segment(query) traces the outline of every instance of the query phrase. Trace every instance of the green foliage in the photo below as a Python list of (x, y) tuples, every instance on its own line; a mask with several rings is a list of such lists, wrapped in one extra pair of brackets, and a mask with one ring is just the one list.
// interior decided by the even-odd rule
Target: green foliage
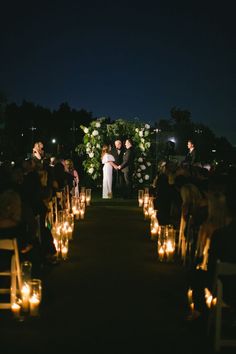
[(137, 186), (148, 184), (150, 184), (152, 168), (150, 148), (151, 146), (151, 136), (150, 127), (148, 124), (144, 124), (137, 122), (130, 122), (122, 119), (118, 119), (112, 123), (108, 122), (104, 116), (96, 120), (91, 122), (89, 126), (80, 125), (84, 133), (83, 142), (84, 143), (77, 146), (76, 151), (79, 155), (83, 154), (85, 158), (83, 162), (83, 165), (86, 172), (94, 181), (101, 181), (102, 173), (101, 154), (102, 146), (105, 144), (111, 144), (117, 139), (124, 140), (127, 138), (132, 138), (136, 154), (135, 161), (135, 166), (134, 181)]

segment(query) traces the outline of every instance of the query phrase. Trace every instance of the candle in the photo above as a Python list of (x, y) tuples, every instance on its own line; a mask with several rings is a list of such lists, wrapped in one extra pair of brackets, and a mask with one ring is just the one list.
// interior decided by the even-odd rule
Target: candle
[(67, 231), (67, 235), (70, 240), (72, 239), (72, 236), (73, 230), (71, 226), (68, 226)]
[(166, 245), (166, 249), (167, 255), (168, 260), (171, 260), (172, 259), (174, 254), (174, 250), (175, 250), (172, 242), (171, 241), (167, 241)]
[(29, 307), (29, 301), (30, 289), (29, 285), (25, 283), (22, 288), (21, 290), (22, 298), (22, 307), (23, 311), (27, 312)]
[(31, 296), (29, 300), (30, 308), (30, 315), (33, 317), (39, 316), (39, 307), (40, 301), (37, 296), (37, 294), (36, 296), (35, 294)]
[(143, 205), (143, 199), (141, 197), (139, 200), (139, 207), (142, 207)]
[(157, 235), (158, 229), (157, 231), (156, 227), (152, 227), (151, 232), (152, 235)]
[(11, 306), (11, 309), (13, 314), (16, 319), (19, 319), (20, 318), (20, 314), (21, 306), (19, 304), (15, 303), (14, 302)]
[(151, 238), (152, 240), (156, 239), (158, 234), (158, 230), (155, 226), (151, 226)]
[(139, 207), (142, 207), (143, 205), (144, 190), (138, 190), (138, 197)]
[(81, 209), (80, 212), (80, 218), (83, 219), (84, 219), (84, 215), (85, 213), (83, 209)]
[(91, 189), (86, 189), (85, 194), (86, 192), (86, 203), (89, 207), (91, 200)]
[(61, 254), (63, 259), (65, 260), (67, 257), (68, 251), (68, 247), (64, 246), (63, 246), (61, 250)]
[(144, 209), (144, 216), (145, 220), (148, 219), (148, 210)]
[(213, 297), (211, 293), (208, 288), (205, 288), (204, 290), (205, 294), (205, 298), (207, 307), (210, 308), (211, 308), (213, 299)]
[(158, 251), (160, 261), (162, 261), (164, 257), (164, 252), (165, 254), (163, 246), (161, 246)]
[(191, 304), (193, 300), (192, 294), (193, 296), (193, 290), (190, 288), (189, 287), (187, 294), (187, 296), (189, 304)]

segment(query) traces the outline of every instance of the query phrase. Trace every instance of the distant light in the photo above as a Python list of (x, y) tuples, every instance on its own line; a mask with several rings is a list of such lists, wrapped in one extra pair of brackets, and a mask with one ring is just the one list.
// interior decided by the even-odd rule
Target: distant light
[(207, 169), (209, 172), (211, 168), (211, 165), (210, 164), (206, 164), (202, 166), (204, 167), (203, 168)]
[(14, 166), (15, 164), (15, 162), (13, 161), (11, 161), (11, 165)]
[(24, 133), (22, 133), (21, 135), (23, 138), (24, 134)]
[(52, 140), (53, 145), (54, 144), (56, 143), (56, 139), (54, 137)]
[(171, 137), (170, 139), (169, 137), (169, 141), (174, 142), (172, 143), (176, 143), (176, 138), (175, 137)]
[(212, 149), (212, 152), (215, 153), (217, 151), (214, 149)]

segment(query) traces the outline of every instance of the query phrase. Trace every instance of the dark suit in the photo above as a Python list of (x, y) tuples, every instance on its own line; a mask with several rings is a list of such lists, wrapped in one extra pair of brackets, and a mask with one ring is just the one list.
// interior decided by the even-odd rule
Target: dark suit
[(134, 159), (135, 155), (133, 147), (130, 147), (130, 148), (126, 150), (123, 156), (123, 161), (121, 165), (120, 164), (122, 173), (123, 171), (125, 185), (124, 192), (124, 198), (131, 198), (132, 196), (132, 178), (134, 170)]
[[(119, 170), (113, 169), (113, 174), (112, 185), (113, 195), (118, 197), (121, 196), (121, 191), (124, 184), (124, 180), (123, 173)], [(120, 150), (115, 148), (112, 148), (111, 153), (115, 159), (114, 163), (118, 165), (118, 166), (122, 164), (123, 160), (124, 150), (122, 147)]]
[(188, 152), (185, 158), (184, 163), (188, 164), (189, 165), (193, 165), (196, 161), (197, 163), (197, 156), (195, 148), (193, 150)]

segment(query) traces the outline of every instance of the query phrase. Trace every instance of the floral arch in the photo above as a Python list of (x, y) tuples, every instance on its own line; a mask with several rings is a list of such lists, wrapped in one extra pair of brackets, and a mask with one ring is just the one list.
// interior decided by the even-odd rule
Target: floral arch
[(152, 172), (151, 143), (151, 128), (149, 124), (143, 124), (139, 122), (130, 122), (122, 119), (118, 119), (109, 125), (108, 118), (102, 117), (91, 122), (89, 126), (81, 126), (81, 128), (84, 132), (83, 143), (76, 148), (77, 153), (85, 155), (84, 156), (83, 166), (86, 173), (95, 181), (101, 181), (102, 174), (101, 153), (103, 144), (113, 144), (116, 139), (120, 139), (124, 141), (127, 137), (132, 138), (134, 144), (135, 154), (135, 163), (134, 182), (136, 187), (144, 185), (149, 185), (150, 183)]

